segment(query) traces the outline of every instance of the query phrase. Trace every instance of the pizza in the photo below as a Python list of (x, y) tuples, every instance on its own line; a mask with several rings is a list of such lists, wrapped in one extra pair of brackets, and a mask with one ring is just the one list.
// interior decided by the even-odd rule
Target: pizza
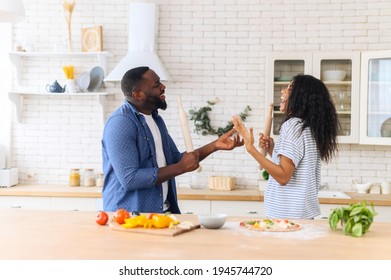
[(299, 224), (285, 219), (262, 219), (264, 220), (258, 219), (259, 220), (253, 219), (255, 220), (249, 220), (241, 221), (240, 224), (241, 227), (246, 228), (252, 230), (262, 231), (275, 232), (287, 232), (299, 230), (303, 227)]

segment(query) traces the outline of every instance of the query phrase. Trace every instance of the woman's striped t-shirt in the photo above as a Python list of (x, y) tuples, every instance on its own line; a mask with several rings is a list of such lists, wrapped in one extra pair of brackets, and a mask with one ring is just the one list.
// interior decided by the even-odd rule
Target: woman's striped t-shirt
[(321, 214), (318, 199), (318, 192), (320, 185), (321, 165), (321, 161), (314, 137), (312, 136), (310, 128), (306, 128), (302, 131), (303, 124), (301, 119), (297, 118), (291, 118), (282, 125), (279, 136), (276, 142), (272, 157), (274, 163), (279, 164), (281, 155), (290, 158), (296, 167), (290, 180), (285, 186), (281, 186), (274, 178), (270, 177), (267, 184), (264, 201), (265, 204), (266, 216), (270, 218), (310, 219)]

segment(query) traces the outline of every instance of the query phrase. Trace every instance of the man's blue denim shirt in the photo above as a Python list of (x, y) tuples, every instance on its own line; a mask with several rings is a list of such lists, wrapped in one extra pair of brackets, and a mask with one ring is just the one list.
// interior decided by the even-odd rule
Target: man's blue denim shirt
[[(102, 194), (104, 211), (115, 211), (121, 208), (125, 208), (129, 211), (134, 211), (150, 213), (163, 213), (162, 184), (156, 185), (158, 168), (153, 137), (146, 123), (144, 116), (137, 111), (134, 106), (126, 100), (123, 105), (114, 112), (112, 114), (107, 121), (103, 132), (102, 145), (102, 152), (104, 179), (104, 184)], [(170, 136), (163, 120), (156, 110), (152, 114), (161, 134), (165, 158), (168, 165), (179, 162), (183, 155), (178, 150), (174, 142)], [(170, 211), (173, 213), (180, 213), (177, 201), (177, 196), (175, 178), (168, 180), (168, 200), (170, 204)]]

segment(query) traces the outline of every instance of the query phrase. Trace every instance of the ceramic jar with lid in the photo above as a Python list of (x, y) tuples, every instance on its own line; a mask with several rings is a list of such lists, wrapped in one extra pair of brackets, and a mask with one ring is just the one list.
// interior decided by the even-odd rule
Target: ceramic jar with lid
[(84, 179), (84, 186), (89, 187), (95, 186), (96, 184), (96, 176), (93, 169), (87, 169), (85, 170)]
[(75, 168), (73, 169), (71, 169), (69, 180), (69, 185), (73, 187), (80, 186), (80, 173), (79, 169)]
[(104, 181), (104, 175), (103, 173), (99, 173), (96, 181), (96, 186), (99, 187), (103, 187)]

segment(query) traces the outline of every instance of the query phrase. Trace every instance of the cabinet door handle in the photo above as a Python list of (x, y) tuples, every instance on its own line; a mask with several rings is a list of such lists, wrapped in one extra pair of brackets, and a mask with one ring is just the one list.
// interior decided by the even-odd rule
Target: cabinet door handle
[(246, 213), (251, 214), (256, 214), (259, 212), (257, 211), (246, 211)]
[(193, 212), (189, 211), (187, 212), (183, 213), (185, 214), (193, 214)]
[(18, 205), (11, 205), (11, 208), (22, 208), (22, 206)]

